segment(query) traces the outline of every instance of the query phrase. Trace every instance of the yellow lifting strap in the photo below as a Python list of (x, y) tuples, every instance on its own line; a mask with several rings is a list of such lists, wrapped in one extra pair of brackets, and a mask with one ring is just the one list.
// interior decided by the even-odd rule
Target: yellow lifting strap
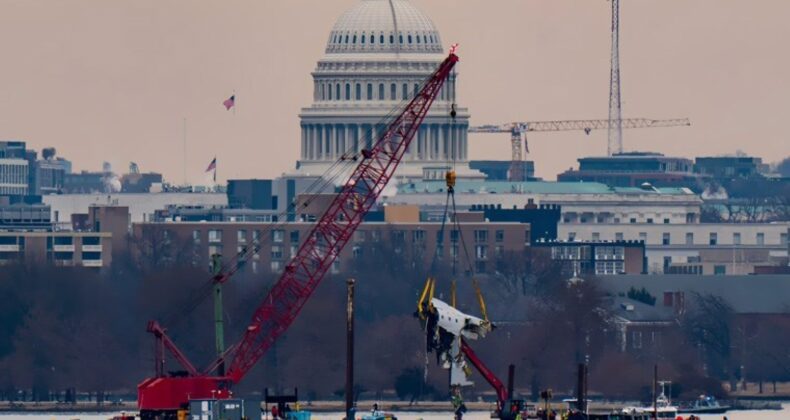
[(451, 306), (456, 309), (456, 280), (452, 280), (451, 285)]
[(476, 279), (473, 278), (473, 285), (476, 294), (483, 318), (487, 323), (489, 320), (487, 313), (486, 305), (479, 284)]
[(433, 278), (429, 277), (426, 281), (417, 304), (417, 314), (421, 320), (426, 320), (426, 311), (430, 309), (430, 301), (433, 297), (435, 284), (435, 280)]

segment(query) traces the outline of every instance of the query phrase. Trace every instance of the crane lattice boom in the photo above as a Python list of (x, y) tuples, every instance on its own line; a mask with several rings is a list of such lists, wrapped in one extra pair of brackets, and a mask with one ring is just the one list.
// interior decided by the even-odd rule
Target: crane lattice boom
[(391, 178), (432, 103), (450, 71), (458, 60), (457, 55), (451, 54), (399, 117), (394, 120), (372, 148), (363, 152), (363, 159), (301, 245), (296, 255), (286, 266), (282, 275), (262, 304), (256, 311), (231, 364), (228, 374), (236, 383), (255, 364), (276, 339), (287, 329), (361, 222)]
[[(588, 132), (592, 130), (605, 129), (609, 129), (611, 124), (609, 120), (603, 119), (593, 119), (589, 120), (566, 120), (548, 121), (516, 122), (499, 125), (489, 125), (473, 126), (469, 128), (469, 132), (476, 133), (500, 133), (517, 131), (523, 132), (575, 131), (575, 130)], [(629, 118), (620, 120), (620, 125), (625, 129), (686, 126), (690, 126), (690, 122), (688, 118), (670, 119)]]

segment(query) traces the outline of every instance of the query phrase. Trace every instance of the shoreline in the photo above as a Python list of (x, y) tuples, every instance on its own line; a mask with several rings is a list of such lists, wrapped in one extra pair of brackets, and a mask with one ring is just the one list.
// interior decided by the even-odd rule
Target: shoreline
[[(55, 414), (84, 413), (98, 414), (105, 413), (137, 413), (137, 408), (136, 402), (129, 402), (98, 405), (94, 402), (87, 402), (72, 404), (41, 402), (14, 403), (4, 402), (0, 404), (0, 413), (51, 413)], [(357, 412), (368, 412), (377, 403), (382, 411), (411, 412), (452, 412), (452, 404), (448, 401), (422, 401), (411, 404), (406, 401), (386, 401), (365, 400), (357, 402)], [(782, 403), (789, 403), (786, 399), (767, 400), (763, 399), (736, 399), (725, 401), (732, 404), (732, 410), (782, 410)], [(306, 403), (300, 404), (301, 409), (317, 413), (343, 412), (346, 404), (342, 401), (313, 401)], [(495, 402), (477, 401), (466, 401), (468, 411), (481, 412), (490, 412), (495, 406)], [(597, 403), (593, 401), (594, 405), (612, 406), (625, 404), (620, 402)], [(559, 407), (565, 405), (560, 401), (553, 401), (551, 407)]]

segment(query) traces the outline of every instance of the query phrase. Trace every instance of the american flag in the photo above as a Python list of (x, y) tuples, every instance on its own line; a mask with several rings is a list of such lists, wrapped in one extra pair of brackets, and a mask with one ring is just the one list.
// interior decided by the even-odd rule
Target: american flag
[(216, 170), (216, 157), (214, 157), (214, 158), (210, 163), (205, 171), (206, 172), (208, 172)]
[(233, 95), (224, 101), (223, 102), (224, 107), (225, 105), (226, 110), (230, 110), (235, 104), (235, 94)]

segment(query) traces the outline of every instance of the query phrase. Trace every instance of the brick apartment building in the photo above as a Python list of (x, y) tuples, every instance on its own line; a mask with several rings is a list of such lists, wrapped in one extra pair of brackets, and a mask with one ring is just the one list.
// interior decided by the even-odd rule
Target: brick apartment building
[[(415, 206), (387, 206), (383, 212), (383, 220), (364, 221), (337, 259), (331, 271), (338, 272), (355, 258), (362, 258), (376, 248), (399, 254), (403, 253), (413, 258), (422, 259), (427, 267), (436, 251), (446, 262), (456, 258), (462, 268), (469, 262), (476, 272), (493, 272), (497, 258), (513, 251), (522, 251), (531, 244), (529, 223), (513, 222), (488, 222), (480, 211), (458, 214), (458, 229), (451, 223), (446, 223), (444, 235), (440, 235), (442, 223), (421, 221), (419, 209)], [(247, 262), (254, 272), (280, 272), (314, 225), (311, 214), (303, 214), (297, 222), (273, 223), (247, 222), (146, 222), (133, 224), (131, 242), (149, 257), (188, 260), (197, 265), (208, 265), (212, 254), (221, 254), (225, 262), (255, 249)], [(320, 211), (321, 205), (316, 205), (310, 213)], [(466, 259), (467, 252), (472, 262)]]

